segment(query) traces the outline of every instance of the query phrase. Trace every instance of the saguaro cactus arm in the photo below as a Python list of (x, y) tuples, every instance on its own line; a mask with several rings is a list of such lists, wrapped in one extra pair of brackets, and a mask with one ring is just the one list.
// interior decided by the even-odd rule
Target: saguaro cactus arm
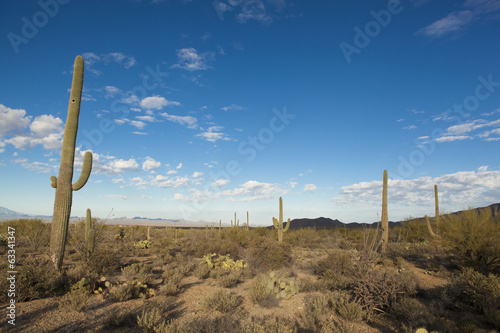
[(273, 220), (273, 224), (276, 229), (280, 229), (279, 228), (278, 220), (277, 219), (273, 217), (272, 220)]
[(429, 232), (432, 237), (436, 237), (436, 235), (433, 231), (431, 226), (430, 223), (429, 219), (427, 215), (425, 215), (425, 218), (427, 226)]
[(78, 180), (72, 186), (73, 191), (77, 191), (81, 189), (87, 182), (90, 176), (92, 167), (93, 157), (92, 153), (87, 151), (84, 156), (84, 159), (81, 174)]
[(51, 187), (56, 188), (57, 188), (57, 177), (55, 176), (51, 176)]
[(290, 218), (288, 218), (286, 225), (286, 226), (283, 231), (285, 232), (289, 229), (290, 225)]

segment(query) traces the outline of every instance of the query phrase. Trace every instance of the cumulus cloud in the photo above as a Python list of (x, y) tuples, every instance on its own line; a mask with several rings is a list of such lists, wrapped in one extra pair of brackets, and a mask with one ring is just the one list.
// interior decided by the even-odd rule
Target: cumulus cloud
[(230, 201), (237, 201), (244, 202), (255, 201), (259, 201), (271, 199), (278, 197), (280, 195), (287, 193), (287, 191), (280, 188), (278, 184), (263, 183), (256, 181), (250, 180), (243, 184), (239, 187), (235, 189), (231, 190), (225, 190), (222, 194)]
[(161, 162), (159, 162), (148, 156), (142, 165), (143, 170), (153, 172), (161, 166)]
[(174, 68), (179, 68), (184, 69), (189, 71), (206, 70), (212, 68), (206, 62), (212, 60), (214, 56), (213, 52), (205, 53), (200, 55), (195, 48), (189, 47), (191, 48), (184, 48), (177, 51), (178, 62), (171, 67)]
[(160, 115), (166, 119), (166, 120), (186, 126), (191, 129), (196, 129), (198, 126), (197, 122), (197, 118), (190, 116), (183, 116), (171, 115), (167, 113), (160, 113)]
[(167, 106), (178, 106), (181, 104), (178, 102), (174, 101), (170, 101), (160, 96), (156, 95), (154, 96), (145, 98), (140, 101), (140, 105), (142, 108), (159, 110)]
[(230, 182), (230, 180), (226, 179), (220, 179), (218, 180), (217, 180), (211, 183), (211, 186), (219, 188), (224, 186)]
[(193, 178), (197, 178), (203, 175), (203, 173), (201, 172), (194, 172), (191, 177)]
[(214, 126), (210, 127), (204, 132), (195, 135), (198, 137), (200, 137), (206, 140), (211, 142), (215, 142), (219, 140), (223, 140), (227, 141), (230, 140), (226, 135), (225, 133), (221, 132), (220, 131), (225, 127), (219, 126)]
[(22, 109), (13, 109), (0, 104), (0, 138), (5, 136), (18, 134), (23, 132), (24, 128), (28, 126), (31, 120), (31, 116), (26, 116), (26, 111)]
[(105, 98), (114, 98), (117, 94), (121, 93), (121, 90), (118, 88), (114, 86), (105, 86), (104, 88), (105, 94)]
[[(433, 207), (434, 199), (434, 194), (433, 190), (434, 184), (438, 184), (441, 207), (450, 211), (465, 208), (469, 206), (484, 206), (500, 201), (500, 171), (488, 171), (487, 167), (483, 166), (476, 171), (464, 171), (437, 177), (422, 177), (410, 180), (388, 179), (388, 200), (392, 205), (409, 206), (426, 206)], [(363, 182), (342, 187), (340, 195), (332, 199), (336, 203), (343, 205), (360, 206), (377, 205), (381, 204), (382, 186), (382, 181)]]
[(303, 189), (304, 192), (314, 192), (318, 189), (316, 185), (312, 184), (305, 184), (304, 188)]
[[(18, 109), (11, 109), (0, 104), (0, 138), (5, 136), (14, 135), (8, 139), (5, 139), (4, 142), (12, 145), (18, 149), (32, 148), (38, 145), (42, 145), (46, 149), (60, 149), (62, 142), (62, 138), (64, 130), (62, 119), (49, 115), (42, 115), (38, 116), (31, 122), (32, 117), (26, 115), (26, 111)], [(29, 131), (25, 130), (28, 126)]]

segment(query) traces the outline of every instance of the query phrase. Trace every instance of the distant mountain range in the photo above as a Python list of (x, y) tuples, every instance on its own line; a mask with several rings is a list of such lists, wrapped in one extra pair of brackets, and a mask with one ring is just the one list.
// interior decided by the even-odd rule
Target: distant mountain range
[[(106, 224), (113, 225), (146, 225), (157, 226), (188, 227), (204, 227), (208, 225), (212, 225), (213, 222), (203, 221), (191, 221), (180, 219), (169, 219), (137, 217), (130, 218), (124, 217), (119, 217), (106, 220)], [(352, 228), (359, 228), (374, 223), (357, 223), (359, 222), (344, 223), (336, 219), (322, 217), (312, 219), (306, 218), (293, 219), (289, 228), (337, 228), (341, 227)], [(0, 220), (27, 218), (40, 218), (46, 220), (51, 220), (53, 216), (34, 215), (30, 215), (13, 211), (0, 206)], [(496, 203), (485, 207), (474, 208), (477, 210), (481, 210), (485, 208), (489, 208), (493, 215), (500, 215), (500, 203)], [(399, 226), (404, 221), (396, 221), (398, 222), (389, 221), (390, 227)], [(464, 211), (457, 211), (449, 214), (459, 214)], [(81, 217), (70, 217), (73, 221)], [(225, 227), (229, 226), (226, 222), (221, 225)], [(432, 222), (434, 217), (429, 217)], [(214, 225), (218, 228), (218, 222)]]

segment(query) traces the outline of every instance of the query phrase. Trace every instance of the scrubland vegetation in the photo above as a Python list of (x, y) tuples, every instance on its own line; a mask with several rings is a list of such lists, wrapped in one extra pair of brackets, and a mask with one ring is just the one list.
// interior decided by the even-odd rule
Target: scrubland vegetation
[[(70, 225), (64, 263), (59, 273), (49, 259), (50, 225), (38, 220), (11, 220), (0, 224), (0, 253), (5, 257), (7, 250), (7, 226), (15, 227), (17, 267), (16, 296), (18, 315), (14, 332), (68, 331), (161, 332), (417, 332), (494, 332), (500, 328), (500, 224), (498, 215), (492, 215), (490, 210), (469, 210), (459, 215), (453, 214), (441, 216), (438, 226), (431, 218), (432, 237), (424, 219), (408, 219), (402, 226), (389, 229), (389, 240), (385, 252), (381, 253), (381, 232), (377, 225), (360, 229), (293, 229), (293, 223), (279, 244), (276, 230), (272, 228), (179, 229), (150, 227), (149, 234), (146, 226), (111, 226), (95, 219), (93, 226), (95, 239), (93, 252), (89, 252), (85, 236), (86, 224), (84, 220)], [(0, 299), (4, 309), (9, 299), (4, 291)], [(12, 330), (3, 315), (0, 328)], [(2, 272), (8, 272), (7, 261), (2, 259), (0, 266)], [(6, 278), (1, 278), (0, 290), (8, 290)]]

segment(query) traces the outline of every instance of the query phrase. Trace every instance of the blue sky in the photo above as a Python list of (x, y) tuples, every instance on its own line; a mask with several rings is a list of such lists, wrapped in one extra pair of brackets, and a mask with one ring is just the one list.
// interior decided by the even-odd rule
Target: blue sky
[(50, 186), (50, 175), (57, 175), (74, 58), (81, 54), (85, 60), (85, 73), (74, 181), (79, 175), (84, 151), (92, 150), (95, 164), (88, 184), (74, 195), (72, 215), (83, 216), (86, 208), (91, 208), (95, 216), (105, 218), (112, 209), (114, 215), (230, 222), (236, 211), (241, 218), (249, 210), (252, 224), (269, 225), (277, 213), (279, 195), (284, 199), (285, 218), (326, 216), (348, 222), (375, 222), (380, 214), (383, 169), (389, 172), (389, 220), (433, 214), (433, 184), (439, 184), (441, 210), (450, 211), (500, 202), (500, 2), (496, 0), (425, 1), (315, 1), (259, 0), (72, 1), (64, 0), (19, 1), (7, 0), (0, 3), (0, 187), (0, 206), (25, 213), (51, 215), (55, 191)]

